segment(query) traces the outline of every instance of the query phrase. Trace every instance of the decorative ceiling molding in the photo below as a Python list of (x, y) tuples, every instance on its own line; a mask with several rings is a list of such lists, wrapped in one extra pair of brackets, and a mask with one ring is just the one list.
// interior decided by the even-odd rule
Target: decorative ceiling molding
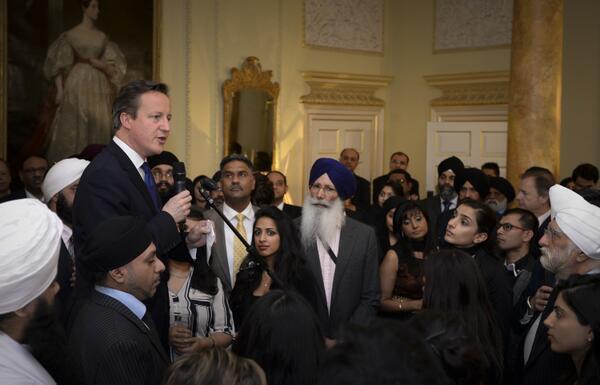
[(458, 74), (436, 75), (429, 75), (424, 77), (427, 83), (431, 86), (439, 89), (444, 93), (441, 97), (434, 99), (430, 102), (431, 106), (452, 106), (475, 105), (491, 105), (508, 104), (509, 96), (510, 75), (508, 71), (495, 71), (493, 72), (465, 73)]
[(388, 76), (368, 75), (326, 72), (305, 71), (302, 75), (306, 82), (311, 87), (310, 93), (301, 97), (302, 102), (308, 104), (335, 105), (372, 106), (385, 106), (385, 101), (373, 95), (378, 89), (388, 86), (394, 77)]

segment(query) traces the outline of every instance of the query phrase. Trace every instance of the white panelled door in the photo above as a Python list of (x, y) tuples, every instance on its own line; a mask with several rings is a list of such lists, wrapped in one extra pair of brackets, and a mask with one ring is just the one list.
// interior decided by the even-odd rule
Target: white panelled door
[(383, 147), (382, 135), (383, 131), (383, 108), (335, 107), (314, 106), (306, 108), (306, 125), (307, 131), (305, 158), (305, 180), (307, 180), (310, 168), (315, 160), (321, 157), (330, 157), (338, 160), (342, 148), (356, 148), (360, 154), (360, 161), (355, 173), (368, 180), (378, 175), (381, 171), (381, 158)]
[(473, 167), (480, 168), (484, 162), (495, 162), (499, 164), (501, 176), (506, 176), (507, 127), (507, 122), (428, 122), (427, 127), (427, 164), (426, 179), (427, 191), (434, 191), (437, 183), (437, 166), (444, 159), (453, 155), (461, 159), (466, 167)]

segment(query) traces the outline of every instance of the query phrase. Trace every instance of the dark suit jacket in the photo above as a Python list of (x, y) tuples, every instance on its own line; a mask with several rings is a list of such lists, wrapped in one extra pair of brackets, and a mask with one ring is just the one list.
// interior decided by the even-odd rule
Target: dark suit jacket
[[(220, 216), (213, 210), (209, 210), (204, 212), (205, 218), (214, 222), (215, 234), (216, 240), (211, 249), (210, 265), (214, 272), (221, 280), (226, 297), (228, 298), (233, 288), (232, 281), (232, 277), (230, 277), (228, 261), (225, 240), (225, 227), (226, 225)], [(259, 207), (253, 206), (254, 212), (258, 211)], [(248, 242), (251, 243), (251, 233), (248, 238)]]
[(301, 206), (297, 206), (284, 203), (282, 211), (286, 214), (292, 219), (299, 218), (302, 214), (302, 208)]
[(356, 182), (357, 187), (356, 192), (352, 198), (351, 197), (351, 202), (355, 205), (365, 210), (369, 209), (370, 203), (370, 193), (371, 185), (369, 181), (355, 174), (354, 174)]
[[(531, 352), (527, 363), (523, 364), (524, 360), (524, 344), (527, 332), (524, 334), (518, 351), (520, 359), (518, 361), (520, 365), (516, 378), (520, 380), (517, 384), (530, 385), (559, 385), (563, 376), (574, 368), (571, 358), (568, 354), (562, 354), (551, 352), (550, 345), (547, 335), (547, 327), (543, 324), (543, 320), (553, 311), (557, 293), (553, 291), (545, 308), (542, 313), (542, 317), (537, 329)], [(540, 313), (536, 313), (531, 319), (530, 328), (533, 323)]]
[[(73, 210), (73, 226), (76, 258), (80, 254), (83, 246), (96, 226), (110, 217), (126, 215), (136, 216), (145, 220), (153, 236), (159, 257), (164, 261), (170, 251), (181, 253), (188, 253), (187, 248), (180, 235), (176, 224), (171, 216), (167, 212), (157, 210), (153, 203), (147, 188), (138, 171), (124, 152), (112, 140), (107, 146), (91, 163), (85, 170), (81, 178), (75, 198)], [(91, 291), (92, 284), (86, 275), (79, 272), (86, 272), (81, 263), (76, 263), (77, 270), (75, 293), (75, 303), (70, 315), (72, 322), (81, 304), (81, 300)], [(153, 304), (151, 310), (159, 332), (165, 341), (168, 328), (168, 311)], [(165, 281), (161, 281), (161, 285), (166, 285)]]
[(431, 234), (434, 238), (432, 239), (437, 239), (437, 222), (439, 217), (441, 213), (441, 199), (439, 195), (433, 195), (419, 201), (421, 208), (426, 211), (429, 219), (429, 230)]
[(18, 189), (5, 196), (1, 198), (0, 199), (0, 203), (8, 202), (9, 201), (19, 199), (23, 199), (27, 197), (24, 189)]
[(335, 338), (341, 326), (347, 322), (365, 325), (369, 323), (377, 312), (380, 301), (380, 291), (378, 265), (378, 246), (374, 230), (369, 226), (347, 217), (346, 222), (341, 230), (337, 263), (333, 282), (330, 311), (328, 312), (318, 252), (316, 242), (305, 252), (308, 266), (312, 272), (318, 285), (318, 291), (317, 316), (327, 337)]
[[(168, 358), (162, 346), (154, 329), (149, 330), (147, 326), (123, 304), (113, 298), (94, 291), (86, 301), (76, 319), (69, 341), (69, 348), (75, 363), (75, 369), (83, 384), (161, 384), (164, 372), (169, 364)], [(149, 320), (149, 327), (153, 326)]]

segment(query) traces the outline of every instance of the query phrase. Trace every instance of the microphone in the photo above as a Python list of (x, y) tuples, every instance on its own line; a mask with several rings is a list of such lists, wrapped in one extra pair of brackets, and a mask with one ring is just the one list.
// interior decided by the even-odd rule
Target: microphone
[(202, 180), (201, 185), (204, 190), (209, 191), (213, 191), (218, 189), (218, 187), (217, 183), (213, 180), (209, 178), (206, 178)]
[[(183, 162), (173, 162), (173, 171), (174, 185), (173, 187), (175, 195), (183, 191), (186, 191), (186, 173), (185, 166)], [(179, 230), (182, 232), (186, 231), (185, 219), (179, 223)]]

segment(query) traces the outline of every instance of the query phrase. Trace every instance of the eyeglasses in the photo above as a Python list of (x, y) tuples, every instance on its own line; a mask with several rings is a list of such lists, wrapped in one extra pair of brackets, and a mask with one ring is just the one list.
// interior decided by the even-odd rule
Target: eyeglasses
[(561, 238), (564, 234), (563, 232), (559, 231), (548, 226), (544, 231), (544, 233), (545, 235), (553, 240), (555, 240)]
[(524, 231), (528, 230), (527, 229), (514, 225), (510, 223), (503, 223), (499, 225), (499, 229), (500, 228), (504, 231), (508, 232), (512, 230), (514, 228)]
[(329, 186), (322, 186), (319, 184), (314, 184), (310, 186), (310, 190), (311, 192), (316, 194), (320, 191), (322, 190), (324, 194), (328, 196), (332, 196), (337, 193), (336, 189)]

